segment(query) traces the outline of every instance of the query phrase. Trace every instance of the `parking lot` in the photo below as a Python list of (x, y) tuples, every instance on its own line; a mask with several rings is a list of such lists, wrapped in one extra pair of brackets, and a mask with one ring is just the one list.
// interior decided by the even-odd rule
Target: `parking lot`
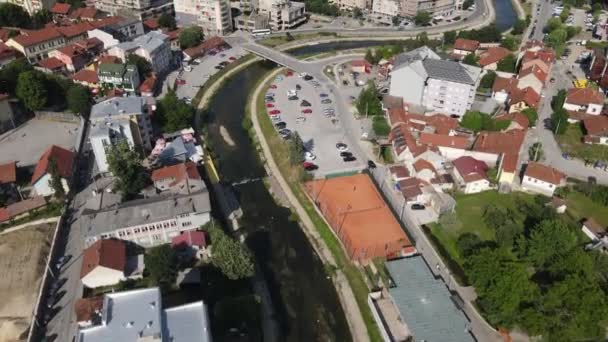
[[(273, 117), (273, 123), (283, 122), (290, 131), (297, 131), (303, 141), (306, 150), (312, 153), (315, 157), (307, 156), (307, 162), (315, 164), (318, 168), (315, 172), (315, 176), (322, 176), (327, 174), (360, 168), (363, 162), (359, 156), (353, 153), (354, 161), (344, 161), (336, 144), (345, 142), (348, 150), (348, 143), (337, 112), (337, 108), (334, 104), (334, 95), (321, 85), (315, 88), (314, 81), (307, 81), (295, 74), (289, 74), (277, 77), (271, 87), (267, 91), (267, 95), (273, 94), (274, 102), (267, 102), (266, 112)], [(289, 100), (288, 91), (296, 93), (297, 99)], [(311, 106), (302, 106), (304, 99)], [(327, 108), (330, 112), (323, 114)], [(334, 115), (330, 114), (332, 109)]]
[(176, 83), (176, 79), (181, 79), (184, 84), (177, 84), (177, 89), (176, 91), (178, 98), (193, 98), (196, 94), (201, 86), (214, 74), (220, 70), (215, 67), (220, 63), (225, 62), (231, 63), (248, 53), (239, 47), (233, 47), (213, 55), (208, 55), (200, 58), (200, 64), (190, 64), (191, 71), (187, 71), (182, 69), (171, 72), (167, 77), (163, 85), (161, 93), (158, 97), (160, 98), (166, 94), (168, 86), (173, 87)]

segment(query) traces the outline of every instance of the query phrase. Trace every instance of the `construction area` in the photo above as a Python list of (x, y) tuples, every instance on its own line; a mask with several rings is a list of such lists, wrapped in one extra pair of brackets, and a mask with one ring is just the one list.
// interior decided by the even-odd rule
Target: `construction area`
[(27, 335), (33, 310), (38, 294), (52, 238), (56, 223), (52, 222), (30, 226), (0, 235), (0, 299), (2, 303), (0, 307), (0, 341), (13, 341), (24, 340)]

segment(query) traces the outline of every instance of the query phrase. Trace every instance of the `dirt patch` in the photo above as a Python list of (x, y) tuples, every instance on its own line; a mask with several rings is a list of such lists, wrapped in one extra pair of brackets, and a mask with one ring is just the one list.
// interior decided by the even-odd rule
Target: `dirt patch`
[(45, 261), (50, 249), (50, 244), (56, 223), (48, 223), (30, 227), (2, 235), (0, 242), (0, 297), (2, 303), (0, 307), (0, 341), (18, 341), (20, 336), (29, 326), (32, 313), (37, 297), (45, 265)]
[(223, 139), (227, 145), (231, 146), (235, 146), (235, 143), (231, 137), (228, 131), (224, 126), (220, 126), (219, 131)]

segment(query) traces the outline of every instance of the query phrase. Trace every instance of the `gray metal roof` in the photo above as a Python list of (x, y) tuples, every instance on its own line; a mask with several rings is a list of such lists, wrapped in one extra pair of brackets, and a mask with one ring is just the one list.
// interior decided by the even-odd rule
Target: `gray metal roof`
[(130, 41), (121, 43), (115, 46), (124, 50), (132, 50), (136, 49), (140, 47), (145, 50), (151, 52), (156, 50), (162, 46), (168, 40), (168, 36), (160, 32), (155, 31), (151, 31)]
[(207, 306), (201, 301), (193, 303), (184, 305), (177, 307), (166, 309), (163, 314), (163, 341), (184, 342), (212, 342), (209, 319), (207, 312)]
[(206, 189), (192, 194), (178, 195), (171, 194), (126, 202), (109, 208), (96, 211), (88, 209), (84, 210), (80, 220), (83, 235), (87, 237), (97, 236), (123, 228), (130, 227), (172, 219), (181, 214), (196, 213), (207, 213), (211, 211), (209, 195)]
[(431, 78), (454, 82), (474, 85), (475, 82), (465, 68), (459, 62), (452, 61), (429, 59), (425, 59), (422, 63), (429, 77)]
[(426, 46), (422, 46), (422, 47), (406, 52), (400, 54), (395, 57), (393, 64), (393, 70), (394, 70), (404, 65), (408, 65), (415, 61), (421, 60), (432, 59), (440, 59), (440, 57), (431, 49)]
[(463, 312), (456, 307), (445, 284), (439, 279), (435, 279), (422, 257), (418, 256), (391, 261), (386, 263), (387, 268), (392, 278), (396, 282), (396, 287), (388, 289), (390, 294), (397, 306), (404, 321), (414, 336), (414, 341), (443, 342), (473, 342), (474, 340), (470, 334), (465, 331), (469, 323)]
[(145, 103), (142, 97), (131, 96), (133, 97), (117, 97), (106, 100), (92, 106), (90, 117), (91, 120), (105, 119), (112, 116), (121, 115), (135, 115), (142, 114)]

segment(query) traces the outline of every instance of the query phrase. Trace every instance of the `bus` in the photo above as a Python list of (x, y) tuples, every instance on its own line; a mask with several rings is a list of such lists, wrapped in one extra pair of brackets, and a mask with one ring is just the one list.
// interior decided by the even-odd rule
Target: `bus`
[(255, 29), (253, 30), (252, 31), (252, 35), (256, 38), (262, 37), (268, 35), (270, 35), (271, 31), (270, 29)]

